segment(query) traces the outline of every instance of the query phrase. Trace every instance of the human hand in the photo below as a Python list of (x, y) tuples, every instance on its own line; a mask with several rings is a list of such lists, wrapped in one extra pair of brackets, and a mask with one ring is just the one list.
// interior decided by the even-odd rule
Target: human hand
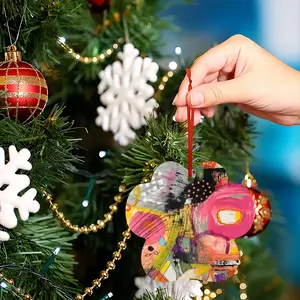
[(185, 77), (174, 100), (173, 104), (177, 106), (175, 118), (178, 122), (184, 122), (187, 118), (187, 106), (194, 108), (194, 115), (195, 125), (199, 123), (201, 115), (211, 118), (214, 114), (214, 106), (227, 103), (235, 104), (243, 110), (258, 117), (266, 119), (287, 126), (300, 124), (300, 72), (297, 71), (286, 65), (249, 39), (240, 35), (236, 35), (210, 50), (196, 60), (191, 68), (191, 72), (193, 83), (193, 89), (188, 93), (189, 80)]

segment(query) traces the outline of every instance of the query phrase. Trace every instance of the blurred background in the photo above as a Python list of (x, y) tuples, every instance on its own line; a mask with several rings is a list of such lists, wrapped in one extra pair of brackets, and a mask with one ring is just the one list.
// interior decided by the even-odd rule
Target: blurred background
[[(234, 34), (242, 34), (250, 38), (283, 61), (296, 69), (300, 70), (300, 1), (296, 0), (197, 0), (191, 5), (175, 5), (162, 14), (176, 16), (173, 23), (182, 29), (178, 32), (169, 31), (164, 34), (164, 40), (167, 44), (164, 48), (165, 53), (175, 58), (174, 51), (175, 47), (181, 47), (183, 55), (188, 60), (208, 49), (212, 45), (223, 41)], [(275, 198), (285, 220), (283, 227), (286, 231), (283, 238), (278, 236), (276, 229), (272, 230), (272, 240), (270, 246), (275, 256), (281, 274), (296, 284), (300, 284), (300, 262), (298, 258), (299, 254), (300, 238), (300, 220), (299, 216), (300, 208), (300, 127), (285, 127), (270, 123), (269, 121), (255, 119), (257, 130), (261, 133), (255, 141), (256, 148), (253, 153), (255, 160), (251, 162), (250, 169), (257, 179), (260, 187), (269, 190)], [(162, 62), (167, 65), (168, 59)]]

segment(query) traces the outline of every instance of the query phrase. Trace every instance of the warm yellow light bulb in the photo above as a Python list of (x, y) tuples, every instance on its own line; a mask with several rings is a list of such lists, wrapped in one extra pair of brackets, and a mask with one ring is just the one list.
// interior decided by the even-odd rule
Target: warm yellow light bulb
[(240, 285), (240, 289), (243, 290), (247, 288), (247, 285), (245, 283), (241, 283)]
[(205, 289), (204, 292), (204, 294), (208, 295), (212, 292), (208, 289)]
[(222, 289), (217, 289), (216, 292), (218, 295), (222, 294)]
[(246, 300), (247, 298), (247, 294), (246, 293), (242, 293), (240, 296), (240, 299), (242, 300)]

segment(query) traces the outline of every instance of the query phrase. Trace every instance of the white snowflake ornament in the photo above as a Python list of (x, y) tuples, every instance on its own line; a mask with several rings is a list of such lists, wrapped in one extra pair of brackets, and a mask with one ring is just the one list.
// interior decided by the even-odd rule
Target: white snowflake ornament
[(139, 50), (135, 48), (132, 44), (129, 43), (124, 45), (123, 52), (118, 53), (118, 57), (121, 61), (115, 61), (112, 65), (108, 65), (105, 69), (99, 73), (100, 83), (98, 86), (98, 91), (102, 104), (106, 106), (97, 108), (98, 116), (96, 119), (96, 124), (102, 127), (104, 131), (112, 131), (114, 135), (114, 139), (122, 146), (127, 146), (135, 136), (135, 131), (147, 123), (144, 120), (150, 116), (157, 104), (156, 100), (153, 97), (155, 90), (148, 82), (157, 82), (157, 74), (159, 67), (157, 63), (153, 62), (151, 58), (143, 58), (139, 56)]
[[(3, 188), (0, 191), (0, 224), (9, 229), (16, 227), (18, 221), (14, 211), (15, 207), (18, 209), (21, 220), (26, 221), (29, 217), (29, 213), (37, 213), (40, 207), (39, 203), (35, 199), (37, 192), (34, 188), (29, 189), (21, 196), (18, 194), (30, 185), (30, 180), (28, 176), (24, 174), (15, 174), (19, 170), (31, 170), (32, 166), (29, 161), (28, 161), (31, 155), (29, 149), (23, 149), (18, 152), (15, 146), (9, 146), (9, 161), (5, 164), (5, 151), (0, 146), (0, 188)], [(0, 241), (7, 241), (10, 237), (8, 233), (4, 231), (0, 231)]]
[(178, 280), (173, 282), (169, 282), (165, 283), (156, 281), (147, 276), (144, 277), (139, 277), (135, 278), (135, 285), (137, 286), (138, 290), (135, 295), (136, 297), (140, 297), (147, 294), (148, 292), (152, 293), (157, 294), (158, 290), (162, 290), (164, 295), (172, 299), (177, 300), (191, 300), (196, 297), (200, 297), (204, 295), (201, 289), (202, 285), (200, 281), (196, 280)]

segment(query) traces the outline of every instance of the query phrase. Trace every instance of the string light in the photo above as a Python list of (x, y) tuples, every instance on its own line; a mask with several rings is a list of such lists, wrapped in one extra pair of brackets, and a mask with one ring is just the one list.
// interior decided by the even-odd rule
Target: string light
[(111, 292), (107, 294), (107, 295), (100, 299), (101, 300), (107, 300), (113, 297), (113, 295)]
[(178, 65), (175, 61), (171, 61), (169, 64), (169, 69), (173, 71), (177, 69)]
[(176, 55), (180, 55), (182, 52), (182, 51), (181, 47), (176, 47), (175, 50)]
[[(12, 289), (15, 293), (22, 297), (22, 299), (28, 300), (32, 300), (33, 299), (29, 294), (25, 294), (20, 287), (16, 287), (14, 284), (14, 280), (13, 279), (9, 279), (5, 278), (4, 274), (2, 273), (0, 273), (0, 290), (5, 290)], [(18, 298), (19, 300), (19, 297)]]
[(119, 48), (120, 44), (123, 44), (125, 40), (123, 39), (125, 38), (119, 38), (117, 42), (112, 45), (113, 46), (107, 49), (103, 52), (95, 56), (84, 56), (79, 53), (78, 53), (72, 48), (66, 44), (66, 38), (64, 37), (58, 37), (58, 42), (64, 50), (70, 54), (73, 58), (85, 64), (96, 64), (103, 61), (108, 57), (111, 56), (112, 53)]
[(106, 155), (106, 151), (101, 151), (100, 150), (99, 155), (100, 158), (104, 158)]
[(240, 291), (240, 298), (241, 300), (245, 300), (249, 298), (248, 297), (246, 291), (247, 286), (245, 282), (241, 282), (239, 285)]
[(89, 203), (89, 200), (85, 199), (84, 201), (83, 199), (82, 206), (84, 207), (88, 207)]
[(211, 293), (209, 289), (205, 289), (204, 292), (205, 295), (209, 295)]
[(223, 291), (221, 290), (223, 289), (217, 289), (216, 292), (217, 295), (221, 295)]
[(176, 47), (175, 49), (175, 53), (176, 55), (181, 68), (182, 69), (186, 69), (186, 64), (184, 58), (182, 54), (182, 48), (180, 47)]
[(56, 257), (60, 251), (60, 249), (58, 246), (53, 252), (46, 264), (45, 264), (40, 272), (41, 275), (43, 275), (47, 272), (49, 268), (53, 263)]
[(241, 283), (240, 285), (240, 289), (243, 290), (245, 290), (247, 286), (245, 283)]
[(1, 289), (6, 289), (8, 286), (6, 282), (2, 281), (1, 281), (0, 285)]
[(173, 71), (169, 71), (162, 77), (161, 81), (158, 86), (158, 90), (156, 92), (154, 97), (156, 98), (154, 99), (158, 99), (161, 92), (162, 91), (164, 90), (166, 84), (169, 80), (170, 78), (174, 76), (174, 75)]

